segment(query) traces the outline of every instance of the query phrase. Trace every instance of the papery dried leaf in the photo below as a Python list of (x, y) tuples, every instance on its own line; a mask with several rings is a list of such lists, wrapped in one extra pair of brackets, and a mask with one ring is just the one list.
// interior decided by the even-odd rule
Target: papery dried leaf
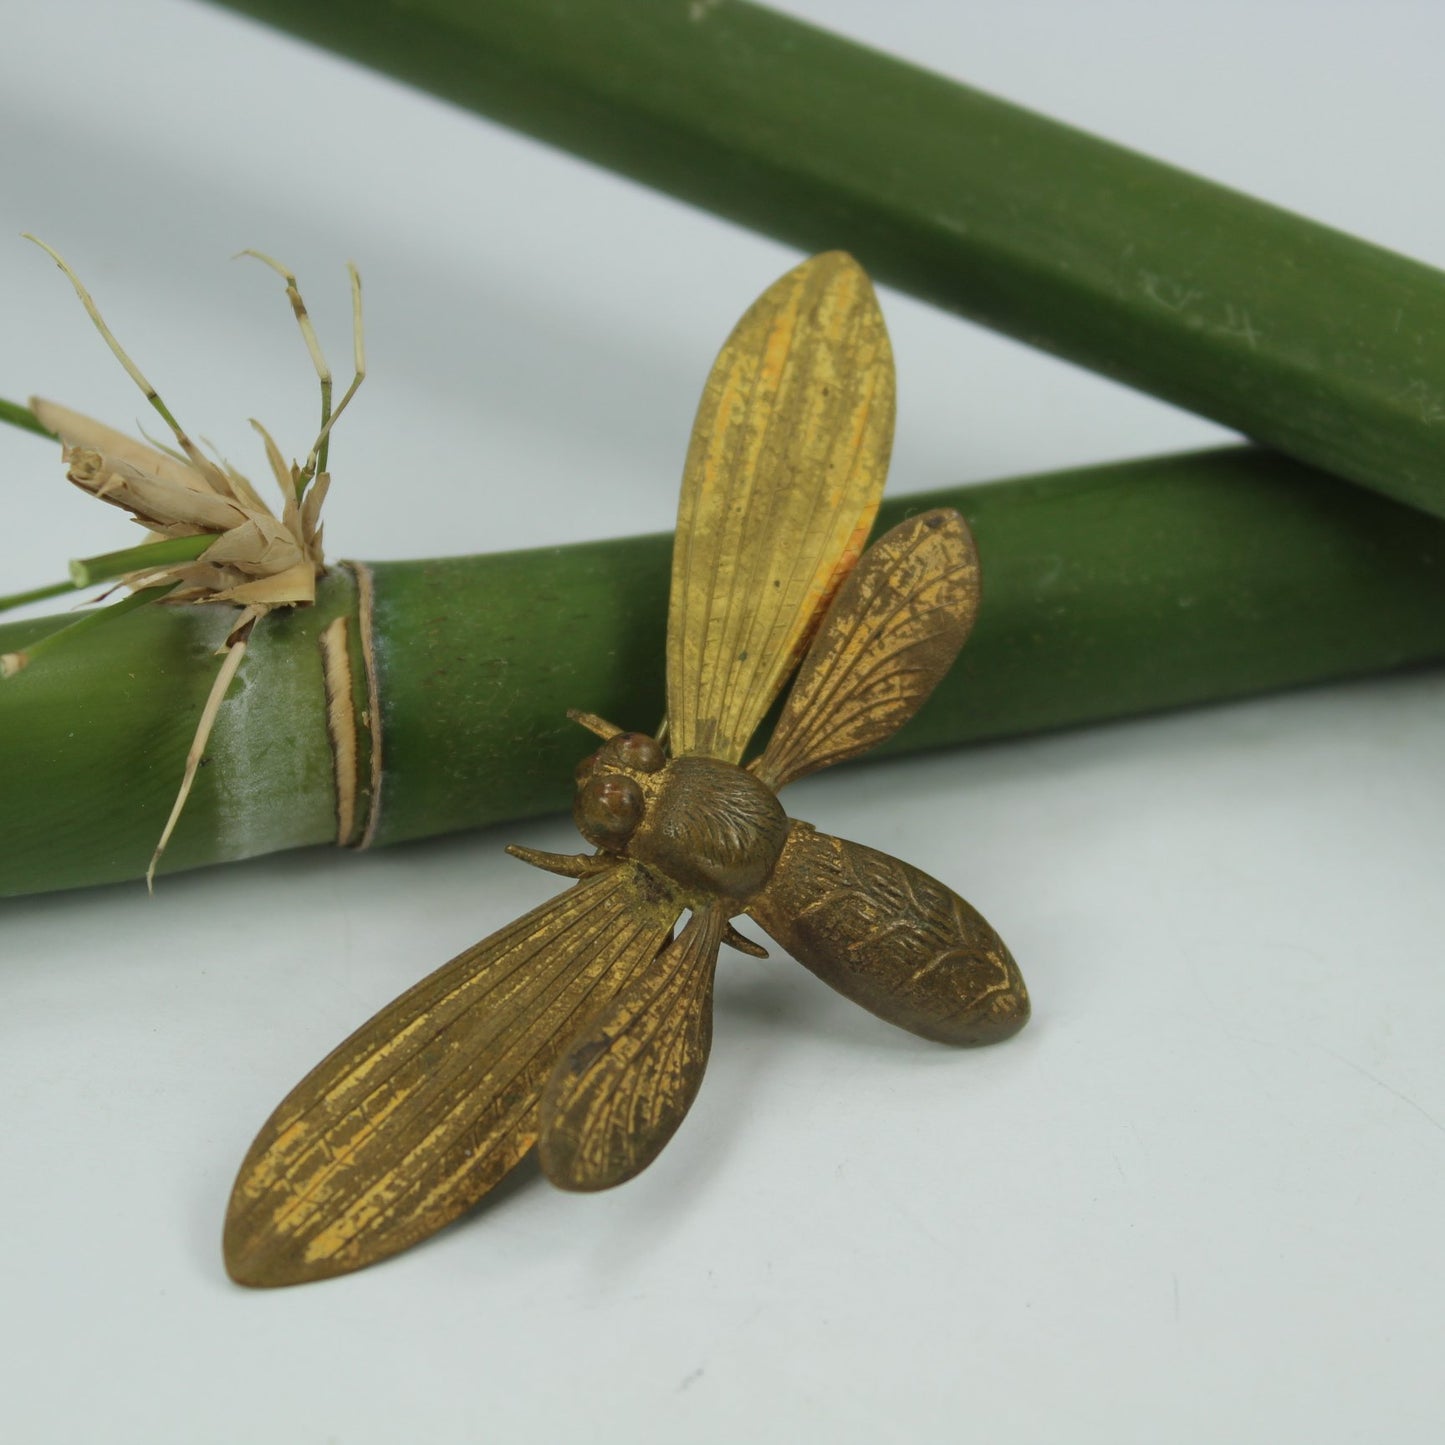
[(85, 491), (142, 519), (147, 525), (162, 530), (181, 524), (202, 531), (221, 533), (247, 520), (247, 514), (235, 500), (143, 471), (128, 462), (118, 461), (89, 449), (69, 449), (62, 453), (63, 460), (69, 464), (68, 479)]
[(181, 585), (183, 589), (190, 589), (204, 596), (240, 585), (249, 579), (233, 569), (213, 566), (203, 558), (196, 562), (177, 565), (169, 570), (171, 574)]
[(250, 424), (263, 439), (266, 455), (284, 502), (288, 506), (295, 504), (295, 478), (291, 468), (286, 462), (277, 444), (263, 425), (253, 418)]
[(306, 560), (302, 548), (295, 537), (276, 519), (267, 516), (249, 518), (225, 532), (204, 554), (206, 560), (214, 564), (232, 566), (251, 575), (270, 575), (288, 570)]
[(66, 452), (77, 450), (93, 451), (107, 458), (111, 465), (126, 464), (139, 472), (180, 487), (203, 492), (214, 491), (189, 463), (156, 447), (148, 445), (85, 415), (43, 398), (31, 398), (31, 407), (44, 426), (58, 435)]
[(213, 600), (252, 604), (264, 604), (270, 607), (308, 605), (314, 602), (316, 589), (316, 569), (312, 563), (304, 561), (281, 573), (245, 581), (216, 592)]
[(304, 497), (301, 507), (301, 520), (304, 540), (307, 545), (319, 548), (320, 540), (320, 509), (329, 491), (332, 476), (328, 473), (321, 473), (316, 478)]
[(229, 463), (221, 462), (221, 468), (230, 483), (233, 495), (246, 509), (254, 514), (270, 516), (272, 512), (246, 477)]

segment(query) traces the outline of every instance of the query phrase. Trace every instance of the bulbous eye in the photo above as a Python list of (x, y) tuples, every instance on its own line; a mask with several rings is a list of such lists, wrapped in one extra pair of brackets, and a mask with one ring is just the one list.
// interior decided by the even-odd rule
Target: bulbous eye
[(607, 741), (599, 752), (599, 756), (616, 765), (634, 771), (649, 773), (656, 772), (663, 767), (665, 760), (661, 746), (652, 737), (639, 733), (623, 733), (615, 736)]
[(644, 804), (643, 794), (635, 781), (621, 774), (608, 774), (589, 779), (578, 793), (574, 806), (574, 822), (584, 837), (596, 846), (613, 851), (620, 851), (641, 820)]

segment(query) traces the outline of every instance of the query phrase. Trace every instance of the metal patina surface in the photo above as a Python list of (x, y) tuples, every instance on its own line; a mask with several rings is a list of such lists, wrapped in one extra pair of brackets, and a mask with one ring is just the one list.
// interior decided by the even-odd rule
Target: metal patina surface
[[(888, 337), (869, 281), (849, 256), (829, 252), (791, 271), (754, 303), (722, 350), (704, 390), (684, 474), (669, 609), (666, 722), (656, 738), (575, 712), (603, 743), (578, 766), (574, 820), (595, 853), (555, 856), (516, 846), (514, 855), (576, 881), (574, 887), (457, 957), (376, 1015), (301, 1082), (258, 1135), (235, 1184), (225, 1236), (226, 1265), (238, 1282), (267, 1287), (326, 1277), (374, 1263), (435, 1231), (479, 1200), (536, 1144), (546, 1176), (567, 1190), (602, 1190), (635, 1176), (661, 1152), (697, 1096), (711, 1045), (714, 972), (722, 944), (760, 953), (730, 922), (745, 913), (814, 973), (882, 1018), (929, 1038), (969, 1046), (1007, 1038), (1028, 1021), (1029, 999), (1017, 966), (997, 933), (957, 893), (898, 859), (788, 819), (777, 793), (791, 781), (866, 751), (911, 718), (950, 666), (971, 627), (979, 600), (978, 559), (959, 514), (937, 509), (904, 521), (863, 552), (882, 492), (893, 431), (894, 381)], [(760, 723), (791, 675), (797, 674), (766, 748), (749, 756)]]

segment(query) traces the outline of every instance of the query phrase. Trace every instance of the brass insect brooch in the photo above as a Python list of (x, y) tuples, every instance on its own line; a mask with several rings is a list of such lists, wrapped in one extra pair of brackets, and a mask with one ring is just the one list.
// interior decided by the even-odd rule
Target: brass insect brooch
[[(904, 521), (862, 552), (882, 495), (894, 424), (894, 374), (887, 332), (868, 277), (848, 255), (828, 252), (795, 268), (755, 301), (720, 352), (704, 390), (686, 461), (673, 557), (667, 645), (667, 719), (655, 738), (574, 712), (604, 742), (578, 766), (574, 821), (595, 852), (561, 856), (513, 846), (515, 857), (575, 880), (574, 886), (466, 951), (388, 1005), (315, 1068), (280, 1105), (254, 1142), (234, 1186), (223, 1241), (228, 1272), (243, 1285), (278, 1287), (364, 1268), (432, 1234), (479, 1201), (536, 1145), (545, 1175), (566, 1190), (599, 1190), (630, 1180), (659, 1154), (697, 1096), (711, 1043), (714, 972), (722, 943), (761, 954), (729, 921), (744, 913), (822, 980), (890, 1022), (942, 1043), (977, 1045), (1008, 1038), (1027, 1022), (1030, 1001), (1016, 963), (995, 931), (957, 894), (907, 863), (788, 818), (776, 796), (787, 783), (866, 751), (915, 713), (951, 664), (972, 625), (979, 597), (977, 557), (960, 515), (937, 509)], [(797, 675), (767, 747), (745, 763), (755, 731), (795, 668)]]

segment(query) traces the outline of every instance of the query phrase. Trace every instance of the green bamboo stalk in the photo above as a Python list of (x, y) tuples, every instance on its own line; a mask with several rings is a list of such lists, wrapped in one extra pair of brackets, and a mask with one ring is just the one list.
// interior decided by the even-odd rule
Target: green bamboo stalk
[(11, 594), (0, 596), (0, 613), (72, 592), (76, 589), (72, 580), (57, 583), (47, 584)]
[[(888, 746), (896, 753), (1061, 727), (1445, 658), (1445, 524), (1260, 450), (1231, 448), (892, 500), (881, 513), (880, 528), (929, 505), (958, 505), (977, 532), (985, 589), (980, 621), (956, 668), (920, 715)], [(659, 535), (517, 553), (372, 566), (383, 764), (375, 842), (383, 844), (534, 815), (568, 805), (573, 765), (590, 743), (563, 715), (576, 705), (645, 729), (663, 714), (663, 649), (671, 538)], [(145, 607), (0, 686), (0, 895), (141, 877), (170, 803), (232, 612), (222, 607)], [(165, 860), (165, 872), (334, 839), (334, 777), (325, 727), (318, 635), (334, 617), (358, 615), (353, 575), (339, 566), (324, 580), (317, 606), (264, 619), (214, 732), (209, 757)], [(0, 650), (13, 650), (65, 623), (56, 618), (0, 626)]]
[(486, 0), (226, 0), (222, 2), (582, 156), (807, 250), (849, 249), (880, 280), (1193, 410), (1301, 459), (1431, 511), (1445, 515), (1445, 473), (1438, 425), (1445, 414), (1445, 274), (742, 0)]

